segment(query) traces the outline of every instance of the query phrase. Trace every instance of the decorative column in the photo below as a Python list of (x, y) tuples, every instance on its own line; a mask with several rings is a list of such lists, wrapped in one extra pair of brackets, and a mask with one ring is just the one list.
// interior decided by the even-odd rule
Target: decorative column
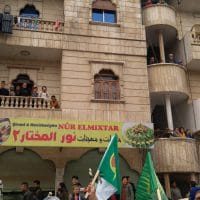
[(59, 184), (59, 183), (64, 181), (64, 168), (62, 168), (56, 167), (56, 171), (55, 182), (55, 194), (56, 194)]
[(171, 105), (170, 95), (165, 95), (165, 101), (166, 107), (167, 119), (168, 127), (171, 131), (172, 130), (174, 129), (173, 124), (172, 110)]
[(161, 63), (165, 63), (166, 61), (165, 60), (165, 56), (164, 41), (163, 34), (161, 30), (159, 32), (159, 45), (160, 55)]
[(165, 189), (167, 197), (171, 199), (171, 192), (170, 183), (170, 179), (169, 174), (164, 174), (164, 177)]

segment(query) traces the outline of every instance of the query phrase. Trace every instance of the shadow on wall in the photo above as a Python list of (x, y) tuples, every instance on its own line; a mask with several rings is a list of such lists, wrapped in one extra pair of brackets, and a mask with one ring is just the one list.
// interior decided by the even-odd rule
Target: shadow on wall
[(15, 149), (11, 149), (9, 150), (4, 152), (0, 154), (0, 177), (3, 182), (4, 188), (4, 192), (9, 192), (20, 191), (20, 186), (22, 182), (28, 182), (30, 187), (31, 186), (33, 185), (33, 181), (37, 179), (41, 181), (41, 188), (44, 190), (50, 190), (54, 189), (55, 175), (55, 168), (54, 164), (50, 161), (46, 160), (44, 160), (37, 154), (30, 150), (26, 149), (21, 153), (17, 153)]

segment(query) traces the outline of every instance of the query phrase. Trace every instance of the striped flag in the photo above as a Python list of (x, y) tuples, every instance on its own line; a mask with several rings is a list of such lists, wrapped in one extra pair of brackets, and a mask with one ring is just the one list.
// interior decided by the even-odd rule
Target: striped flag
[(142, 170), (141, 176), (140, 176), (136, 190), (136, 200), (168, 200), (168, 199), (162, 187), (156, 174), (154, 169), (153, 164), (151, 157), (150, 152), (148, 152), (145, 161), (145, 163)]

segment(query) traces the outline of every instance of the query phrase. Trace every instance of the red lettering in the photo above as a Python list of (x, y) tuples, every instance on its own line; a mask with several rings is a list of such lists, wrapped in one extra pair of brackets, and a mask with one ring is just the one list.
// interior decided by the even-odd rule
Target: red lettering
[(76, 128), (75, 124), (71, 124), (67, 123), (65, 124), (60, 124), (58, 125), (58, 129), (62, 129), (75, 130)]
[(82, 125), (78, 125), (78, 130), (82, 130)]
[(17, 135), (21, 132), (18, 130), (14, 130), (13, 133), (14, 141), (17, 141)]
[(59, 124), (58, 127), (58, 129), (66, 129), (66, 124)]
[(119, 127), (118, 126), (114, 126), (114, 131), (119, 131)]

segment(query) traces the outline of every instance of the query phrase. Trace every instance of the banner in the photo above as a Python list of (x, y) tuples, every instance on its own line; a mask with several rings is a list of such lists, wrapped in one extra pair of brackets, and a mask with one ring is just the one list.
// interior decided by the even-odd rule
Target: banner
[(38, 146), (43, 147), (106, 147), (111, 139), (112, 135), (116, 133), (118, 136), (118, 146), (128, 148), (150, 148), (154, 143), (153, 124), (149, 123), (138, 123), (130, 122), (126, 123), (118, 122), (108, 122), (86, 121), (77, 121), (57, 120), (35, 119), (11, 118), (0, 118), (0, 146), (20, 146), (27, 147), (25, 146), (34, 147)]

